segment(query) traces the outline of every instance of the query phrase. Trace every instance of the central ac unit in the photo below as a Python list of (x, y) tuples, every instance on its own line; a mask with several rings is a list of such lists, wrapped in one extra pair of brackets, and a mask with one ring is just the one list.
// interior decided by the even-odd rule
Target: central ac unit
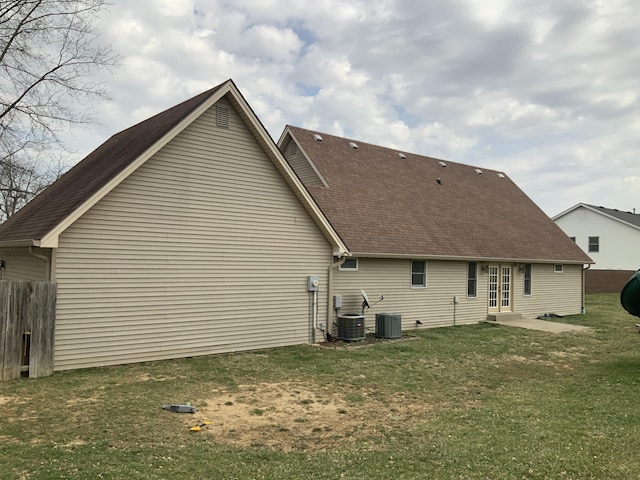
[(375, 337), (388, 339), (401, 338), (402, 332), (401, 315), (397, 314), (382, 313), (380, 314), (376, 314), (376, 320)]
[(364, 340), (366, 338), (365, 331), (365, 319), (364, 315), (354, 314), (346, 314), (337, 316), (337, 336), (339, 340), (350, 341)]

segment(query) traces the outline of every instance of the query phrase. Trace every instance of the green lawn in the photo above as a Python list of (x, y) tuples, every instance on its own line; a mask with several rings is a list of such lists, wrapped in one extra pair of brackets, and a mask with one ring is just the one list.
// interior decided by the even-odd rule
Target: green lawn
[[(560, 319), (593, 327), (590, 333), (553, 334), (487, 324), (426, 330), (410, 341), (339, 350), (303, 346), (248, 353), (58, 373), (49, 378), (0, 383), (0, 479), (96, 478), (259, 479), (343, 478), (348, 479), (640, 479), (640, 458), (635, 450), (640, 444), (640, 337), (634, 326), (636, 320), (620, 308), (617, 295), (588, 295), (587, 314)], [(174, 414), (161, 409), (161, 404), (189, 402), (201, 409), (196, 415)], [(189, 427), (204, 420), (213, 422), (199, 433), (190, 432)]]

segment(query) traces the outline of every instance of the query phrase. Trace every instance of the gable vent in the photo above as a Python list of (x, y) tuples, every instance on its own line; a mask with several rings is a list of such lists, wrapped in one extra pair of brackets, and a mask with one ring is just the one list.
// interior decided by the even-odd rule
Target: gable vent
[(216, 126), (223, 128), (229, 128), (229, 107), (217, 105), (216, 108)]
[(447, 165), (444, 161), (440, 161), (438, 162), (441, 167), (446, 167)]
[(505, 175), (501, 173), (497, 173), (498, 178), (502, 178), (501, 179), (505, 178)]
[(314, 140), (317, 141), (322, 142), (323, 140), (322, 136), (316, 133), (316, 134), (313, 135)]
[(358, 145), (354, 142), (349, 142), (349, 146), (353, 149), (358, 149)]
[(476, 168), (476, 169), (473, 170), (478, 174), (482, 174), (483, 173), (481, 169)]
[(404, 153), (400, 152), (398, 152), (398, 155), (400, 159), (406, 159), (406, 155)]

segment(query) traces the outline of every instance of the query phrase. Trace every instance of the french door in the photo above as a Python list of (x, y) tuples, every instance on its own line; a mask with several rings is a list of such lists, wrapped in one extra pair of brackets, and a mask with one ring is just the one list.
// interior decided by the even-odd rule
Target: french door
[(508, 312), (512, 311), (512, 265), (496, 265), (489, 265), (488, 305), (489, 312)]

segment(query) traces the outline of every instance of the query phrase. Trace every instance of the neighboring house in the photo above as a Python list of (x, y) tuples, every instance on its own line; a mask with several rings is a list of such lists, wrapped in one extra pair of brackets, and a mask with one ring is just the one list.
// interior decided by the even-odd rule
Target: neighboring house
[(381, 312), (401, 314), (403, 329), (473, 323), (489, 318), (521, 316), (533, 317), (546, 313), (563, 315), (582, 313), (584, 306), (583, 266), (593, 261), (502, 172), (440, 160), (295, 127), (287, 126), (278, 143), (285, 157), (352, 253), (333, 276), (331, 295), (342, 295), (342, 313), (360, 311), (360, 289), (364, 289), (372, 301), (383, 295), (384, 300), (369, 310), (368, 317)]
[(326, 323), (328, 271), (334, 257), (345, 254), (345, 246), (301, 184), (233, 82), (229, 81), (113, 136), (0, 227), (0, 258), (4, 261), (3, 280), (56, 280), (58, 287), (54, 358), (55, 370), (202, 355), (312, 342), (316, 332), (311, 329), (310, 310), (314, 294), (308, 291), (308, 275), (318, 275), (320, 299), (317, 318)]
[(583, 249), (596, 262), (586, 273), (586, 286), (588, 292), (619, 292), (635, 270), (640, 269), (640, 214), (592, 205), (580, 203), (553, 217), (554, 222)]

